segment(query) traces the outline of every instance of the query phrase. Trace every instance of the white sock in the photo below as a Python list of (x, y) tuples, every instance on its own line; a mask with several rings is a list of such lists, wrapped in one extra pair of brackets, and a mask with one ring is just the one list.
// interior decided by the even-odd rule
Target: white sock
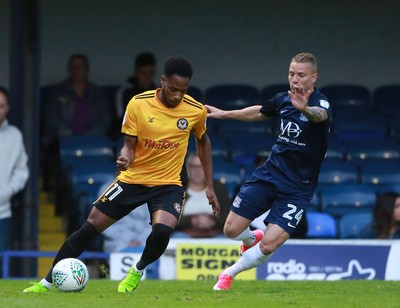
[(46, 288), (50, 290), (50, 289), (52, 285), (52, 283), (48, 282), (44, 277), (41, 281), (41, 282)]
[(244, 252), (240, 259), (234, 264), (228, 268), (224, 270), (224, 272), (233, 277), (234, 277), (241, 272), (258, 266), (267, 261), (272, 254), (266, 255), (263, 254), (260, 249), (260, 243), (259, 243), (245, 252)]
[(241, 241), (247, 246), (249, 246), (254, 243), (255, 239), (255, 236), (253, 232), (249, 230), (251, 229), (250, 228), (246, 228), (243, 232), (236, 237), (231, 239)]
[(143, 273), (143, 270), (141, 270), (137, 269), (136, 264), (135, 264), (131, 266), (133, 267), (133, 268), (136, 272)]

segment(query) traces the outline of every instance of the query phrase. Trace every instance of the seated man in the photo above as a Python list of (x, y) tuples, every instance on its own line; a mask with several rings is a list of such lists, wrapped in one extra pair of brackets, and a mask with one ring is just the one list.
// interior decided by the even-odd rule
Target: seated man
[(111, 122), (111, 118), (106, 97), (101, 88), (89, 81), (89, 62), (87, 56), (82, 54), (75, 54), (70, 57), (68, 64), (68, 78), (54, 87), (52, 94), (45, 107), (46, 112), (45, 115), (44, 133), (42, 143), (44, 148), (48, 148), (52, 143), (61, 137), (73, 135), (103, 135), (109, 132)]
[(223, 226), (229, 211), (230, 203), (228, 192), (226, 186), (218, 181), (214, 181), (214, 189), (220, 204), (221, 210), (219, 218), (215, 217), (212, 213), (206, 194), (205, 175), (198, 155), (193, 153), (188, 156), (186, 163), (187, 167), (188, 179), (186, 194), (186, 200), (183, 209), (183, 213), (180, 222), (176, 228), (177, 232), (173, 233), (175, 238), (190, 237), (195, 238), (224, 237), (223, 232)]

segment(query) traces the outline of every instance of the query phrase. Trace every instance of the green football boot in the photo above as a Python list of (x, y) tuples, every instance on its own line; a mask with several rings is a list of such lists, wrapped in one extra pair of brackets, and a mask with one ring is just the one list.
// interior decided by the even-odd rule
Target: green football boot
[(45, 293), (49, 291), (49, 289), (42, 284), (42, 282), (35, 283), (31, 282), (32, 286), (27, 288), (23, 290), (23, 293)]
[(143, 273), (137, 272), (131, 267), (129, 271), (127, 276), (121, 281), (118, 287), (118, 291), (119, 293), (123, 293), (132, 291), (136, 289), (143, 275)]

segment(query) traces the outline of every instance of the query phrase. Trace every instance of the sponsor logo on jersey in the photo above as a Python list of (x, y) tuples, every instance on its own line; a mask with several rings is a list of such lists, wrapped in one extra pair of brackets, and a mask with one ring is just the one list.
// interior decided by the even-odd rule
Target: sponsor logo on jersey
[(280, 125), (281, 136), (285, 136), (285, 135), (290, 138), (298, 138), (302, 130), (300, 129), (299, 125), (293, 122), (289, 121), (285, 125), (283, 120), (281, 120), (281, 127)]
[(159, 150), (174, 149), (178, 147), (179, 146), (179, 142), (175, 142), (163, 139), (159, 140), (145, 139), (143, 139), (144, 143), (144, 147), (147, 148), (157, 149)]
[(328, 101), (324, 100), (320, 100), (319, 102), (321, 106), (325, 108), (329, 108), (330, 105)]
[(147, 121), (150, 123), (154, 123), (154, 117), (148, 117), (149, 120)]
[(179, 203), (175, 203), (174, 206), (175, 210), (179, 213), (181, 212), (181, 205)]
[(180, 118), (177, 122), (177, 127), (181, 130), (183, 130), (187, 128), (188, 126), (188, 121), (184, 118)]

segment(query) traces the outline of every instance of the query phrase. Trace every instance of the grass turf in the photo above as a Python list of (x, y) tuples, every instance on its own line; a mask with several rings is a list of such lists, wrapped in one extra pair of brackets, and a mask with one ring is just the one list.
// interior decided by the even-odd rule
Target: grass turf
[(0, 307), (70, 307), (74, 306), (81, 307), (177, 307), (239, 307), (377, 307), (400, 307), (400, 282), (386, 281), (337, 281), (333, 282), (301, 281), (235, 281), (231, 290), (227, 291), (212, 291), (213, 281), (169, 281), (147, 280), (141, 282), (136, 291), (126, 294), (116, 293), (118, 282), (106, 280), (90, 280), (85, 290), (80, 293), (62, 293), (53, 288), (50, 292), (43, 294), (25, 294), (21, 291), (30, 285), (27, 280), (0, 280)]

